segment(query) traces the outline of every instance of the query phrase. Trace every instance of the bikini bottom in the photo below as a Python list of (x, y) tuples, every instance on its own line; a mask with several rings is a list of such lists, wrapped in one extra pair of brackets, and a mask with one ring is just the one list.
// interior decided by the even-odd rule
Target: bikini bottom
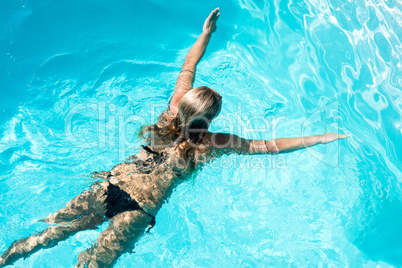
[(154, 216), (146, 212), (141, 208), (136, 200), (132, 199), (128, 193), (124, 191), (119, 187), (109, 182), (108, 188), (104, 195), (108, 196), (104, 202), (106, 206), (106, 217), (111, 218), (119, 213), (127, 211), (140, 210), (142, 211), (152, 218), (149, 226), (146, 232), (148, 232), (152, 229), (156, 222)]

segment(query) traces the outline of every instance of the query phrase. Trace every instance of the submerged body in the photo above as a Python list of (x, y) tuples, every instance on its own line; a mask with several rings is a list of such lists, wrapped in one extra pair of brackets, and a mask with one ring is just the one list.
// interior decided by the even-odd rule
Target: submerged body
[[(145, 145), (139, 153), (129, 158), (126, 162), (118, 164), (111, 171), (96, 173), (92, 175), (101, 179), (92, 185), (90, 190), (85, 191), (67, 203), (65, 207), (43, 220), (50, 224), (58, 224), (50, 227), (40, 233), (14, 242), (0, 258), (0, 266), (9, 264), (22, 257), (26, 257), (40, 249), (53, 246), (59, 241), (63, 240), (79, 231), (87, 229), (93, 229), (104, 222), (110, 219), (109, 227), (102, 233), (93, 247), (79, 254), (76, 267), (83, 267), (88, 264), (94, 267), (110, 267), (122, 253), (126, 252), (133, 248), (136, 241), (144, 232), (148, 228), (152, 227), (155, 223), (155, 216), (164, 203), (169, 197), (176, 186), (187, 179), (191, 175), (186, 168), (186, 164), (179, 156), (179, 147), (165, 144), (158, 150)], [(165, 111), (159, 118), (157, 124), (162, 126), (171, 122), (175, 118), (169, 111)]]
[[(189, 175), (184, 162), (180, 161), (179, 148), (173, 146), (165, 145), (159, 150), (148, 145), (142, 148), (139, 153), (131, 157), (125, 162), (117, 165), (109, 172), (102, 172), (102, 177), (112, 184), (119, 187), (123, 191), (129, 194), (132, 200), (136, 200), (141, 208), (148, 214), (155, 216), (166, 200), (171, 194), (175, 187), (186, 179)], [(157, 124), (162, 125), (162, 122), (168, 122), (169, 119), (166, 118), (166, 111), (160, 116)], [(109, 183), (101, 182), (101, 187), (106, 188)]]
[(109, 226), (101, 233), (95, 245), (78, 255), (77, 267), (111, 267), (120, 255), (133, 249), (135, 243), (147, 229), (155, 224), (155, 216), (176, 187), (192, 175), (199, 165), (226, 153), (253, 154), (261, 154), (289, 152), (318, 144), (331, 142), (349, 136), (332, 133), (307, 137), (285, 138), (270, 140), (248, 140), (235, 135), (224, 133), (212, 133), (208, 131), (209, 124), (221, 111), (222, 97), (216, 91), (207, 87), (193, 88), (196, 66), (202, 57), (212, 34), (216, 29), (216, 22), (219, 17), (219, 9), (215, 9), (204, 22), (203, 31), (187, 55), (176, 83), (174, 91), (168, 107), (160, 116), (155, 124), (144, 128), (141, 134), (149, 134), (146, 145), (135, 155), (125, 162), (117, 165), (110, 171), (93, 174), (101, 180), (93, 184), (90, 190), (85, 191), (67, 203), (66, 207), (47, 217), (44, 221), (52, 225), (40, 233), (16, 241), (0, 256), (0, 266), (11, 264), (20, 258), (24, 258), (40, 249), (52, 246), (81, 230), (93, 229), (109, 219)]

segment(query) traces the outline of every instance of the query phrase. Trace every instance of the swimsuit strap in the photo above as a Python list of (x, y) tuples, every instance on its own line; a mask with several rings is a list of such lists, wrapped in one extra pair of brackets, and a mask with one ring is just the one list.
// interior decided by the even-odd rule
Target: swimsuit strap
[(152, 217), (152, 219), (148, 227), (147, 226), (148, 230), (147, 228), (146, 233), (149, 233), (151, 229), (155, 226), (156, 222), (155, 217), (153, 215), (149, 214), (148, 213), (144, 211), (145, 213), (151, 217)]
[(152, 149), (148, 146), (146, 145), (147, 146), (142, 145), (140, 146), (148, 152), (154, 154), (158, 156), (160, 156), (160, 153), (157, 152)]

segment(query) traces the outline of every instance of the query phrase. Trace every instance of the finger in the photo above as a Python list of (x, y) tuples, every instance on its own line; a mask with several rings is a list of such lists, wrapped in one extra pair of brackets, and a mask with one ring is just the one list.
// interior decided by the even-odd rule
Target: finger
[(218, 20), (220, 13), (217, 14), (217, 15), (212, 18), (211, 17), (211, 21), (216, 22)]
[(350, 134), (346, 135), (342, 134), (339, 134), (338, 138), (340, 139), (344, 139), (350, 137), (348, 136), (352, 136)]
[(211, 12), (207, 18), (207, 20), (210, 20), (215, 14), (215, 10)]
[(213, 14), (212, 19), (216, 19), (217, 15), (218, 13), (219, 15), (219, 11), (218, 10), (214, 10), (216, 11), (213, 11)]

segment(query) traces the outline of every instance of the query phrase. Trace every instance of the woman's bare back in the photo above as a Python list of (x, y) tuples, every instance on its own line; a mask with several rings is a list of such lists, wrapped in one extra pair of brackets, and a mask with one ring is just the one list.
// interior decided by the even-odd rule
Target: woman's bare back
[[(130, 195), (131, 199), (136, 200), (140, 207), (146, 212), (154, 216), (158, 211), (177, 185), (185, 179), (186, 175), (186, 171), (178, 166), (176, 160), (177, 154), (173, 148), (156, 152), (152, 148), (147, 146), (141, 150), (138, 154), (132, 157), (130, 161), (119, 164), (112, 169), (108, 178), (107, 178), (110, 183), (117, 186)], [(106, 183), (103, 187), (107, 186)]]

